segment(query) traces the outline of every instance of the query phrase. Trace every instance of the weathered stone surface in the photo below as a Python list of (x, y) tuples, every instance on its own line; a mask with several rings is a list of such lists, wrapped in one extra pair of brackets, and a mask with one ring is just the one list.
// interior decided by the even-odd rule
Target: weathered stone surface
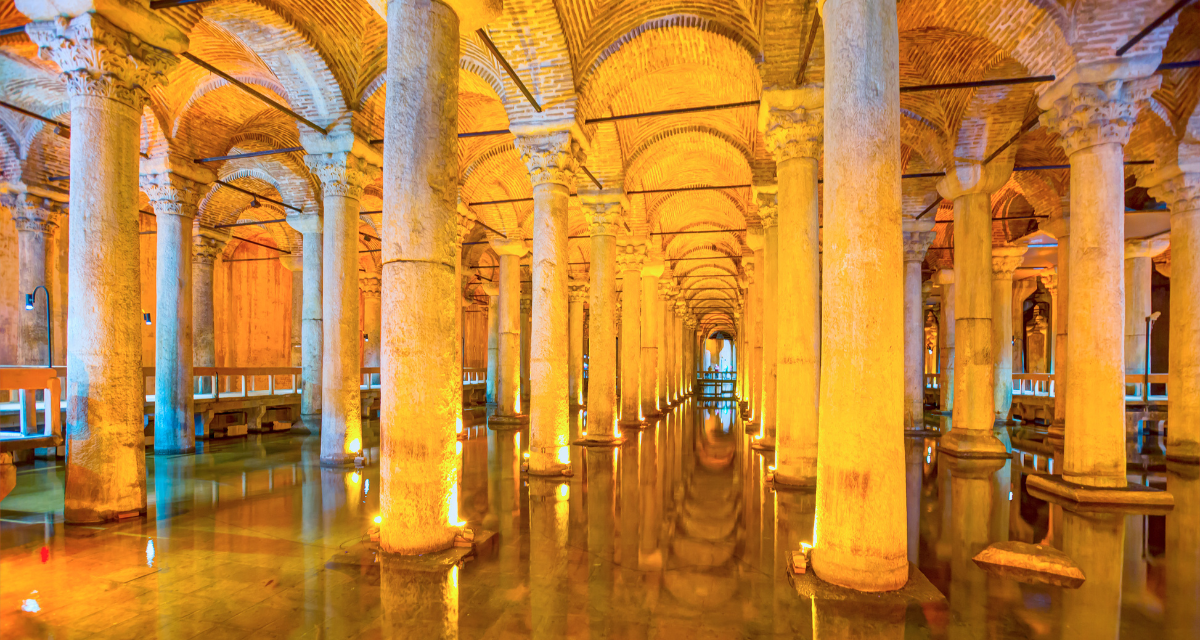
[(1087, 579), (1077, 565), (1065, 554), (1052, 547), (1015, 541), (1007, 541), (991, 544), (971, 559), (983, 569), (995, 575), (1031, 584), (1042, 583), (1071, 588), (1078, 588)]

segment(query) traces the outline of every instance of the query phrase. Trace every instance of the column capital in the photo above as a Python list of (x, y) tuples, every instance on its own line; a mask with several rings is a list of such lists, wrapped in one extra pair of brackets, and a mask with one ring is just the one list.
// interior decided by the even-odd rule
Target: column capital
[(49, 199), (26, 193), (9, 193), (0, 195), (0, 205), (10, 209), (18, 232), (26, 232), (39, 233), (52, 237), (57, 231), (58, 227), (57, 221), (62, 212), (61, 204)]
[(1178, 160), (1157, 168), (1137, 181), (1139, 185), (1147, 188), (1149, 195), (1166, 204), (1173, 215), (1180, 212), (1200, 210), (1200, 145), (1188, 144), (1180, 144)]
[[(148, 26), (137, 35), (129, 33), (98, 13), (84, 13), (72, 18), (53, 16), (33, 8), (42, 5), (53, 9), (56, 3), (22, 2), (22, 6), (34, 11), (28, 15), (44, 18), (27, 24), (25, 28), (27, 35), (38, 47), (39, 57), (58, 64), (70, 97), (86, 96), (104, 98), (127, 105), (140, 114), (150, 89), (166, 80), (166, 73), (178, 61), (173, 53), (185, 51), (189, 41), (177, 28), (150, 12), (126, 22)], [(141, 37), (154, 38), (150, 43)]]
[[(748, 226), (746, 234), (746, 244), (752, 251), (757, 252), (761, 250), (765, 247), (765, 231), (763, 226)], [(743, 259), (743, 264), (747, 261)]]
[(664, 302), (671, 302), (676, 297), (678, 290), (672, 279), (666, 278), (662, 278), (658, 280), (658, 295), (660, 300)]
[(954, 269), (939, 269), (934, 275), (934, 280), (939, 286), (954, 285)]
[(1016, 269), (1020, 267), (1028, 250), (1028, 246), (1017, 245), (1015, 246), (997, 246), (992, 249), (992, 265), (993, 279), (1004, 279), (1011, 280)]
[(381, 289), (382, 279), (377, 275), (368, 275), (358, 277), (359, 288), (365, 298), (379, 300), (381, 297)]
[(627, 236), (618, 241), (616, 260), (618, 271), (640, 271), (647, 258), (648, 246), (645, 237), (631, 237)]
[(776, 226), (778, 221), (778, 196), (776, 184), (768, 187), (754, 187), (755, 196), (758, 207), (758, 214), (760, 218), (762, 227), (764, 231)]
[(522, 295), (520, 302), (520, 309), (521, 313), (527, 314), (531, 313), (532, 309), (532, 298)]
[(902, 232), (904, 244), (904, 262), (919, 262), (923, 261), (930, 246), (936, 238), (936, 232), (931, 230), (923, 230), (915, 228), (911, 230), (906, 229)]
[(456, 227), (456, 240), (457, 244), (460, 248), (475, 225), (477, 216), (460, 201), (457, 206)]
[(194, 264), (200, 264), (211, 265), (215, 263), (217, 257), (221, 255), (229, 238), (221, 238), (218, 234), (197, 232), (193, 234), (193, 260)]
[(529, 172), (534, 187), (544, 184), (559, 184), (573, 189), (576, 181), (575, 172), (587, 157), (578, 135), (569, 128), (557, 131), (523, 133), (517, 132), (516, 145)]
[(661, 257), (648, 257), (643, 264), (641, 274), (643, 278), (654, 278), (656, 279), (661, 277), (665, 268), (665, 265)]
[(1038, 276), (1044, 287), (1053, 295), (1051, 296), (1057, 295), (1058, 286), (1059, 282), (1057, 270), (1056, 268), (1051, 268), (1042, 271)]
[(281, 255), (279, 258), (280, 265), (291, 272), (303, 272), (303, 255), (293, 254), (287, 255)]
[(763, 132), (765, 144), (778, 163), (797, 158), (819, 159), (822, 151), (824, 126), (823, 119), (823, 85), (814, 84), (793, 88), (782, 88), (772, 87), (764, 90), (760, 107), (758, 123), (759, 130)]
[(1124, 256), (1126, 260), (1137, 258), (1153, 258), (1163, 253), (1170, 245), (1168, 236), (1159, 237), (1142, 239), (1130, 239), (1125, 241), (1124, 246)]
[(509, 238), (488, 238), (489, 244), (495, 253), (499, 255), (510, 255), (519, 258), (525, 256), (529, 251), (524, 239), (510, 236)]
[(1161, 84), (1162, 76), (1154, 72), (1162, 58), (1160, 53), (1132, 56), (1118, 60), (1107, 60), (1078, 65), (1052, 83), (1038, 100), (1038, 106), (1045, 111), (1039, 118), (1042, 125), (1060, 135), (1060, 143), (1069, 157), (1078, 151), (1093, 146), (1108, 143), (1127, 144), (1140, 107)]
[(568, 281), (568, 300), (571, 302), (584, 302), (588, 301), (590, 293), (590, 283), (586, 281), (573, 279)]
[(628, 200), (622, 190), (615, 189), (609, 190), (580, 190), (579, 194), (583, 211), (589, 227), (589, 235), (594, 236), (616, 236), (621, 229), (624, 217), (624, 211), (628, 209)]
[(986, 165), (976, 161), (959, 161), (947, 168), (944, 176), (937, 182), (937, 190), (943, 198), (952, 201), (962, 196), (972, 194), (991, 194), (997, 191), (1007, 182), (1012, 172), (1014, 154), (1007, 154)]
[(323, 233), (323, 215), (316, 213), (306, 213), (300, 214), (291, 214), (286, 217), (288, 225), (303, 235)]
[(361, 199), (365, 187), (379, 177), (382, 169), (361, 156), (349, 151), (333, 151), (322, 153), (311, 153), (305, 156), (305, 163), (313, 174), (321, 181), (323, 196), (334, 195), (354, 199)]
[(205, 188), (215, 177), (209, 169), (192, 164), (198, 171), (165, 157), (153, 159), (143, 163), (139, 181), (141, 189), (146, 193), (156, 215), (173, 215), (193, 218), (197, 215), (198, 201)]

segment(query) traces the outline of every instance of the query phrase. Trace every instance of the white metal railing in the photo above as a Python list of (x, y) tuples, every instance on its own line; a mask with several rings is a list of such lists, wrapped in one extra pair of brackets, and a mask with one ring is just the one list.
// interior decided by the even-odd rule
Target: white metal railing
[(930, 391), (939, 389), (939, 376), (936, 374), (923, 374), (924, 385), (924, 389)]
[(1013, 397), (1054, 397), (1055, 382), (1053, 374), (1035, 373), (1019, 373), (1013, 375)]
[[(19, 418), (19, 429), (17, 433), (5, 432), (0, 436), (20, 438), (51, 437), (61, 438), (63, 433), (61, 419), (61, 382), (53, 368), (27, 367), (0, 367), (0, 390), (17, 391), (16, 407)], [(43, 423), (39, 429), (37, 413), (43, 413)], [(41, 402), (36, 402), (36, 395), (39, 391), (44, 394)]]

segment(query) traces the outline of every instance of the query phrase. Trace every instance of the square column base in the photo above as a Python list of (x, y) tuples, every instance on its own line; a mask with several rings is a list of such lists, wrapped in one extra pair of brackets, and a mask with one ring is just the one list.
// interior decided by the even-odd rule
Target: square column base
[(1073, 511), (1110, 512), (1145, 514), (1161, 514), (1171, 511), (1175, 505), (1171, 493), (1128, 482), (1127, 487), (1101, 487), (1079, 484), (1065, 480), (1060, 476), (1038, 474), (1027, 476), (1027, 487), (1031, 495), (1060, 505)]
[(938, 445), (938, 450), (948, 455), (964, 458), (1008, 458), (1012, 455), (1008, 447), (991, 430), (983, 431), (959, 429), (952, 428), (950, 432), (943, 434)]
[(488, 427), (494, 431), (510, 431), (519, 430), (524, 426), (529, 425), (529, 415), (523, 415), (506, 416), (502, 415), (492, 415), (487, 420)]
[(907, 583), (899, 590), (883, 592), (863, 592), (826, 582), (817, 576), (809, 565), (803, 573), (797, 573), (795, 565), (789, 565), (787, 573), (789, 582), (800, 596), (814, 600), (841, 601), (860, 603), (864, 606), (895, 606), (903, 609), (909, 606), (928, 607), (948, 607), (947, 599), (919, 570), (915, 564), (909, 563), (909, 575)]

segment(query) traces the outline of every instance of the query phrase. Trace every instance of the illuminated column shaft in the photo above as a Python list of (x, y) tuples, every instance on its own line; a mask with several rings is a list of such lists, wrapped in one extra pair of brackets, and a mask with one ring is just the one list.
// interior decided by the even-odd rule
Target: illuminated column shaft
[(992, 252), (993, 330), (993, 352), (995, 356), (994, 389), (994, 400), (995, 422), (1000, 423), (1006, 422), (1013, 402), (1013, 354), (1012, 343), (1013, 329), (1012, 325), (1013, 275), (1016, 269), (1020, 267), (1027, 249), (1024, 245), (1013, 247), (995, 247)]
[(658, 403), (658, 365), (659, 335), (661, 331), (661, 305), (658, 298), (658, 281), (662, 274), (664, 267), (662, 260), (656, 259), (644, 262), (641, 279), (642, 309), (641, 340), (642, 347), (641, 356), (641, 399), (643, 407), (642, 414), (644, 418), (652, 418), (661, 415)]
[(289, 367), (302, 367), (302, 345), (303, 303), (304, 299), (303, 288), (303, 257), (293, 250), (293, 254), (280, 256), (279, 264), (291, 273), (291, 306), (290, 344)]
[(941, 286), (941, 314), (939, 324), (939, 364), (940, 368), (939, 379), (939, 404), (941, 412), (952, 412), (954, 400), (955, 305), (954, 271), (950, 269), (941, 269), (935, 275), (936, 282)]
[[(1170, 206), (1171, 282), (1168, 366), (1168, 411), (1169, 423), (1166, 454), (1168, 459), (1193, 464), (1200, 463), (1200, 168), (1196, 157), (1199, 152), (1194, 145), (1180, 149), (1180, 164), (1187, 168), (1169, 167), (1152, 180), (1151, 195)], [(1198, 583), (1192, 573), (1193, 586)]]
[[(22, 308), (18, 316), (19, 333), (18, 356), (20, 365), (44, 367), (48, 364), (47, 354), (49, 346), (47, 328), (52, 320), (46, 313), (46, 298), (56, 296), (53, 260), (56, 255), (59, 209), (56, 202), (27, 194), (15, 194), (4, 198), (6, 206), (11, 209), (17, 232), (18, 244), (19, 291)], [(32, 309), (24, 309), (25, 296), (34, 293), (38, 286), (46, 287), (46, 291), (36, 293)], [(64, 345), (58, 345), (58, 352), (62, 353)]]
[[(148, 90), (165, 79), (166, 71), (177, 61), (172, 54), (186, 50), (189, 41), (178, 29), (150, 13), (131, 21), (142, 32), (129, 34), (94, 12), (66, 19), (52, 3), (22, 2), (20, 8), (32, 21), (24, 27), (27, 34), (39, 49), (39, 54), (60, 66), (69, 97), (71, 130), (71, 210), (68, 308), (67, 401), (66, 439), (69, 450), (64, 501), (65, 520), (69, 523), (101, 522), (146, 509), (146, 480), (143, 423), (144, 393), (141, 356), (138, 216), (138, 155), (142, 109), (148, 98)], [(110, 18), (130, 18), (125, 9), (111, 8)]]
[(569, 408), (568, 389), (568, 297), (567, 212), (569, 192), (574, 183), (574, 171), (584, 157), (580, 144), (569, 131), (518, 135), (517, 143), (533, 183), (534, 206), (532, 272), (533, 300), (530, 341), (530, 448), (529, 473), (536, 475), (558, 474), (568, 467)]
[(761, 429), (764, 445), (773, 446), (776, 438), (777, 390), (778, 309), (779, 305), (779, 239), (777, 195), (771, 186), (772, 191), (759, 190), (757, 196), (760, 216), (765, 234), (763, 289), (761, 293), (762, 307), (763, 346), (762, 367), (762, 390), (761, 400), (762, 412)]
[(1126, 374), (1146, 374), (1147, 342), (1147, 319), (1152, 313), (1151, 294), (1151, 281), (1153, 269), (1152, 258), (1167, 248), (1167, 238), (1152, 240), (1127, 240), (1124, 244), (1125, 317), (1125, 336), (1124, 340), (1125, 370)]
[(924, 309), (922, 290), (922, 275), (921, 266), (930, 245), (937, 236), (932, 229), (934, 220), (923, 221), (905, 220), (904, 243), (904, 362), (905, 406), (904, 427), (906, 431), (920, 431), (924, 429), (924, 388), (923, 365), (925, 353)]
[(192, 228), (202, 184), (212, 180), (212, 172), (189, 163), (179, 163), (178, 171), (169, 158), (157, 158), (148, 162), (141, 180), (142, 188), (148, 195), (156, 216), (156, 283), (154, 452), (162, 455), (194, 452), (195, 446), (193, 383), (193, 303)]
[(323, 396), (322, 377), (324, 340), (323, 333), (323, 220), (321, 215), (313, 213), (288, 216), (288, 224), (302, 235), (303, 249), (303, 280), (301, 382), (301, 414), (309, 416), (321, 413)]
[[(1068, 326), (1070, 258), (1070, 218), (1065, 215), (1050, 219), (1042, 228), (1055, 237), (1057, 244), (1057, 265), (1053, 274), (1043, 274), (1042, 279), (1052, 296), (1052, 320), (1054, 324), (1052, 371), (1054, 375), (1054, 419), (1048, 430), (1047, 443), (1053, 446), (1056, 451), (1062, 451), (1064, 444), (1068, 387)], [(1061, 465), (1056, 468), (1061, 472)]]
[(584, 309), (584, 303), (588, 297), (588, 282), (571, 280), (568, 284), (569, 364), (569, 395), (571, 408), (577, 408), (585, 404), (586, 398), (583, 391)]
[(674, 312), (674, 300), (676, 293), (676, 288), (673, 283), (673, 279), (664, 279), (659, 282), (662, 326), (660, 331), (659, 372), (659, 407), (664, 410), (673, 403), (675, 387), (672, 373), (676, 347), (673, 332), (675, 323)]
[(223, 252), (229, 236), (209, 227), (195, 228), (192, 238), (193, 336), (193, 362), (195, 367), (217, 367), (215, 347), (214, 273), (215, 265)]
[[(488, 297), (488, 365), (486, 395), (488, 405), (497, 405), (499, 365), (499, 346), (500, 342), (499, 329), (499, 306), (500, 298), (498, 285), (485, 285), (484, 290)], [(493, 276), (498, 282), (498, 269), (493, 271)]]
[(519, 387), (522, 400), (521, 408), (528, 411), (530, 391), (530, 372), (532, 308), (532, 299), (531, 294), (524, 293), (524, 288), (522, 284), (522, 295), (520, 299), (520, 383)]
[(623, 193), (617, 190), (598, 192), (583, 192), (581, 198), (591, 237), (590, 300), (591, 317), (589, 332), (588, 438), (594, 441), (611, 441), (615, 438), (617, 345), (615, 311), (617, 300), (616, 290), (617, 234), (621, 226), (622, 212), (626, 204)]
[(686, 308), (686, 303), (681, 295), (675, 300), (675, 323), (672, 333), (676, 345), (672, 373), (675, 384), (675, 391), (674, 396), (677, 401), (682, 399), (686, 392), (684, 374), (687, 347), (684, 327)]
[[(1047, 110), (1040, 118), (1050, 131), (1058, 132), (1071, 166), (1070, 210), (1072, 218), (1069, 283), (1072, 300), (1066, 311), (1071, 342), (1067, 345), (1071, 374), (1067, 382), (1064, 480), (1085, 485), (1111, 487), (1127, 487), (1124, 400), (1124, 311), (1123, 258), (1124, 226), (1124, 181), (1123, 151), (1140, 106), (1161, 83), (1161, 75), (1151, 75), (1158, 63), (1141, 56), (1115, 67), (1109, 64), (1079, 68), (1054, 83), (1039, 99), (1039, 106)], [(1102, 81), (1098, 74), (1120, 74), (1121, 79)], [(1090, 83), (1078, 81), (1080, 77), (1096, 78)]]
[(362, 295), (363, 333), (364, 333), (362, 366), (366, 368), (375, 368), (380, 366), (381, 329), (382, 323), (380, 307), (381, 303), (381, 293), (382, 279), (377, 275), (369, 275), (359, 279), (359, 286)]
[(754, 252), (753, 267), (749, 272), (751, 282), (749, 293), (751, 300), (750, 310), (747, 315), (747, 321), (750, 325), (751, 341), (749, 353), (751, 374), (751, 401), (753, 421), (761, 426), (763, 415), (762, 399), (763, 391), (763, 285), (765, 278), (765, 230), (761, 226), (748, 228), (746, 242)]
[(627, 237), (619, 241), (616, 260), (623, 282), (621, 321), (621, 426), (632, 426), (640, 424), (642, 391), (641, 380), (642, 338), (641, 270), (646, 258), (647, 246), (645, 237), (632, 238)]
[[(821, 5), (826, 47), (825, 132), (823, 262), (839, 266), (825, 272), (822, 290), (822, 354), (816, 526), (811, 561), (816, 574), (828, 582), (863, 591), (894, 590), (904, 585), (908, 577), (903, 436), (903, 252), (901, 231), (900, 132), (897, 13), (891, 0), (825, 0)], [(870, 395), (855, 391), (870, 388)]]
[[(457, 90), (460, 28), (466, 33), (483, 24), (486, 12), (436, 2), (425, 4), (393, 2), (388, 5), (388, 85), (394, 88), (386, 97), (382, 250), (381, 456), (380, 463), (381, 548), (386, 552), (418, 555), (451, 547), (456, 533), (457, 505), (456, 407), (462, 407), (462, 385), (455, 317), (459, 313), (460, 283), (456, 278), (455, 245), (459, 238), (456, 208), (457, 159)], [(421, 600), (438, 604), (446, 600), (422, 591)]]
[[(343, 146), (325, 139), (302, 134), (310, 154), (305, 159), (310, 169), (322, 184), (324, 226), (323, 230), (322, 317), (331, 321), (323, 332), (322, 375), (321, 464), (327, 466), (352, 465), (360, 453), (362, 438), (361, 411), (361, 342), (359, 308), (358, 235), (360, 202), (365, 185), (373, 181), (380, 169), (360, 154), (363, 149), (341, 150), (327, 148)], [(354, 147), (366, 147), (365, 142), (355, 141)]]
[(522, 349), (520, 259), (528, 252), (524, 241), (518, 238), (490, 240), (490, 244), (499, 257), (498, 282), (499, 293), (498, 314), (498, 358), (496, 404), (495, 415), (511, 417), (519, 414), (519, 401), (521, 385), (521, 353)]
[[(823, 132), (823, 91), (819, 87), (808, 86), (795, 90), (772, 90), (761, 106), (759, 120), (768, 148), (773, 152), (777, 165), (778, 191), (778, 223), (768, 231), (768, 246), (771, 234), (777, 234), (774, 268), (776, 279), (775, 299), (776, 355), (773, 405), (776, 426), (775, 479), (776, 484), (811, 486), (815, 483), (820, 385), (821, 310), (818, 197), (818, 174)], [(760, 195), (760, 216), (764, 210)]]

